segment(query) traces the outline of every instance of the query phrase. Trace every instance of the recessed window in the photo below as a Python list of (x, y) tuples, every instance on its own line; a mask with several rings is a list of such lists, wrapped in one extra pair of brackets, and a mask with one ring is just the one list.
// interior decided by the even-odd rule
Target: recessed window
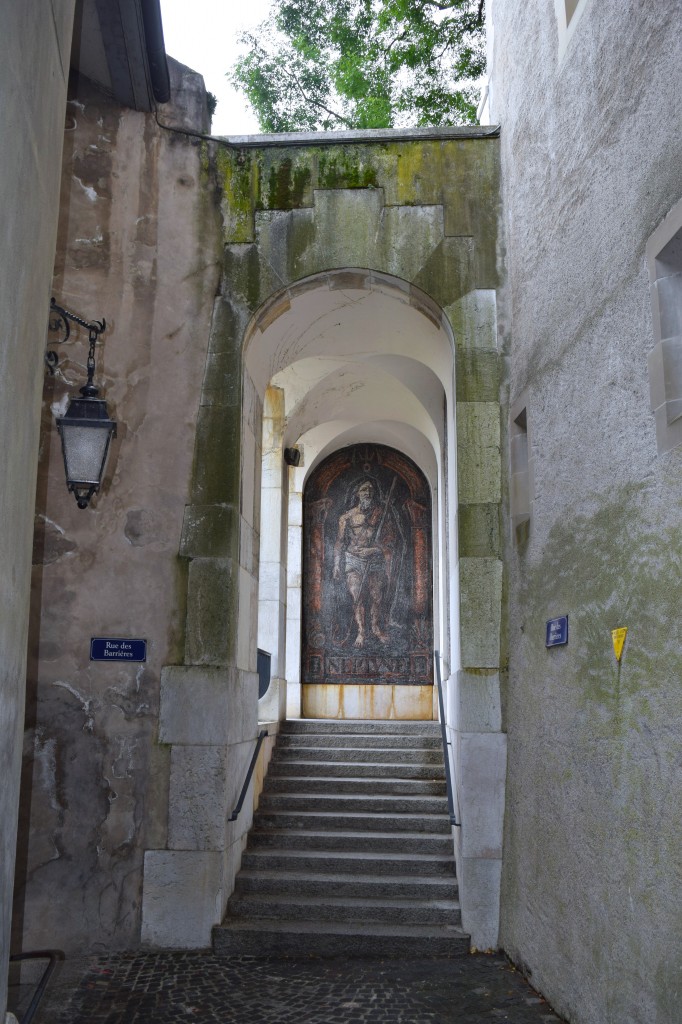
[(569, 24), (579, 4), (579, 0), (564, 0), (565, 7), (565, 11), (566, 25)]
[(528, 537), (530, 526), (532, 507), (532, 469), (528, 430), (528, 419), (526, 398), (522, 396), (513, 406), (510, 413), (510, 512), (513, 535), (516, 543), (521, 543)]
[(647, 245), (647, 255), (650, 279), (652, 314), (655, 344), (648, 359), (651, 407), (655, 417), (658, 452), (661, 454), (682, 444), (682, 199), (670, 212), (652, 235)]
[(585, 9), (589, 5), (589, 0), (555, 0), (555, 6), (558, 30), (559, 56), (560, 61), (566, 52), (570, 41), (575, 31)]

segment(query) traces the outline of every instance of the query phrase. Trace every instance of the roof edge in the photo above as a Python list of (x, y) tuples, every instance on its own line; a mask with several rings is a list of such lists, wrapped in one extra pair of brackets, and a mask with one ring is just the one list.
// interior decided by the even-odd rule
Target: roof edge
[(169, 101), (171, 96), (170, 79), (166, 53), (160, 4), (160, 0), (142, 0), (141, 6), (150, 79), (153, 95), (156, 102), (165, 103)]

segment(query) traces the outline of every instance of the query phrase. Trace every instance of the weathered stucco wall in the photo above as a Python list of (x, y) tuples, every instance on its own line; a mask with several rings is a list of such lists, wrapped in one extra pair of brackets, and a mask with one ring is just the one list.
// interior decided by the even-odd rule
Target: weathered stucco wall
[(4, 4), (0, 13), (0, 33), (7, 42), (0, 65), (0, 135), (4, 141), (0, 151), (0, 217), (3, 257), (0, 278), (0, 438), (0, 523), (0, 779), (0, 1019), (4, 1020), (19, 789), (29, 602), (32, 524), (35, 493), (45, 326), (57, 224), (60, 161), (74, 3), (68, 0), (56, 7), (46, 0), (30, 5)]
[[(193, 462), (193, 442), (212, 306), (220, 270), (219, 234), (197, 147), (190, 138), (159, 129), (152, 117), (119, 108), (83, 79), (72, 87), (67, 106), (60, 220), (52, 291), (60, 304), (88, 319), (106, 318), (107, 328), (98, 347), (96, 378), (118, 427), (101, 493), (82, 512), (66, 489), (59, 439), (53, 420), (83, 381), (88, 338), (76, 327), (68, 343), (53, 345), (61, 359), (56, 375), (45, 379), (34, 558), (22, 823), (17, 861), (16, 944), (25, 948), (60, 947), (68, 951), (136, 946), (139, 942), (144, 847), (166, 844), (170, 749), (157, 741), (161, 666), (184, 660), (186, 565), (177, 555)], [(89, 662), (91, 636), (139, 637), (148, 639), (147, 664)], [(174, 78), (203, 99), (202, 80), (175, 65)], [(39, 337), (44, 338), (49, 290), (41, 309)], [(182, 113), (169, 106), (164, 113), (169, 122)]]
[[(682, 448), (658, 456), (654, 419), (650, 410), (647, 356), (654, 343), (645, 250), (647, 239), (680, 196), (681, 135), (669, 128), (682, 117), (680, 3), (588, 2), (579, 6), (568, 43), (559, 30), (552, 0), (528, 6), (493, 0), (492, 117), (502, 124), (502, 173), (510, 263), (508, 319), (512, 327), (510, 399), (526, 408), (533, 481), (529, 531), (511, 544), (510, 688), (508, 706), (509, 759), (502, 928), (503, 945), (560, 1013), (576, 1024), (670, 1024), (679, 1019), (681, 927), (679, 900), (682, 867), (679, 816), (681, 785), (680, 531)], [(545, 620), (569, 615), (569, 645), (545, 650)], [(611, 629), (630, 628), (621, 665), (614, 658)]]

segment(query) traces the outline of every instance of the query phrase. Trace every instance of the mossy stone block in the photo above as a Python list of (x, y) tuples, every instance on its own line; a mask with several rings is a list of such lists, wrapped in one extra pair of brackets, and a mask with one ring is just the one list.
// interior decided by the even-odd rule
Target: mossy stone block
[(459, 552), (461, 557), (498, 557), (501, 553), (500, 508), (499, 504), (484, 503), (469, 505), (461, 505), (458, 512), (459, 534)]
[(333, 146), (318, 151), (315, 163), (315, 175), (316, 187), (322, 189), (350, 189), (380, 187), (379, 170), (376, 159), (377, 147), (361, 146)]
[(260, 304), (270, 293), (267, 289), (261, 295), (261, 255), (256, 244), (228, 245), (224, 251), (224, 276), (229, 285), (231, 301), (246, 308), (250, 314), (254, 312)]
[(500, 420), (500, 405), (495, 402), (479, 402), (475, 403), (457, 403), (458, 491), (460, 505), (487, 503), (498, 503), (501, 499)]
[(233, 572), (233, 563), (231, 559), (195, 558), (190, 562), (188, 584), (188, 603), (186, 649), (186, 662), (190, 665), (216, 665), (229, 664), (234, 655), (234, 639), (236, 631), (233, 612), (236, 605), (235, 592), (237, 581)]
[(200, 406), (197, 423), (194, 476), (192, 493), (193, 504), (204, 505), (220, 504), (237, 505), (239, 498), (240, 459), (240, 407), (214, 406)]
[(467, 671), (459, 671), (457, 675), (458, 713), (459, 730), (464, 733), (500, 732), (502, 725), (502, 713), (500, 691), (500, 675), (495, 669), (471, 669)]
[(497, 308), (495, 291), (488, 289), (476, 289), (459, 298), (453, 303), (449, 304), (445, 311), (451, 324), (458, 348), (481, 349), (489, 349), (497, 352)]
[(456, 347), (456, 393), (457, 401), (464, 402), (495, 402), (499, 400), (500, 375), (499, 358), (496, 352), (487, 350), (465, 349)]
[(249, 321), (251, 314), (247, 306), (243, 303), (238, 302), (233, 296), (220, 296), (215, 301), (209, 341), (209, 353), (234, 352), (239, 352), (243, 336)]
[(473, 287), (472, 267), (473, 249), (471, 238), (444, 238), (434, 250), (412, 283), (424, 290), (443, 308), (447, 308), (460, 299)]
[(238, 516), (235, 507), (231, 505), (221, 504), (219, 505), (187, 505), (185, 509), (180, 546), (180, 554), (185, 557), (211, 557), (218, 558), (236, 556), (238, 536)]
[(290, 148), (283, 150), (264, 150), (262, 156), (261, 177), (259, 191), (262, 207), (271, 210), (293, 210), (312, 204), (312, 189), (314, 154), (311, 150)]
[(201, 405), (213, 405), (234, 406), (239, 403), (240, 395), (241, 361), (238, 351), (233, 351), (208, 352), (202, 391)]
[(503, 562), (494, 558), (460, 558), (460, 606), (462, 667), (466, 669), (479, 668), (498, 668), (500, 658), (500, 636)]

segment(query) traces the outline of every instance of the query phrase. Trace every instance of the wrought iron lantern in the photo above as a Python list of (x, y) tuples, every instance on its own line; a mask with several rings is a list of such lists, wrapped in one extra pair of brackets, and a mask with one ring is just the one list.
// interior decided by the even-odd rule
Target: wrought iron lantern
[(95, 364), (94, 352), (97, 339), (106, 329), (106, 320), (87, 322), (59, 306), (53, 298), (51, 302), (51, 328), (59, 321), (65, 326), (65, 341), (70, 334), (69, 319), (82, 326), (89, 331), (89, 352), (87, 362), (87, 382), (80, 390), (81, 398), (71, 398), (65, 415), (56, 421), (61, 439), (68, 491), (74, 493), (78, 507), (85, 510), (93, 496), (100, 489), (111, 439), (116, 436), (116, 422), (110, 419), (106, 403), (99, 395), (99, 390), (93, 383)]

